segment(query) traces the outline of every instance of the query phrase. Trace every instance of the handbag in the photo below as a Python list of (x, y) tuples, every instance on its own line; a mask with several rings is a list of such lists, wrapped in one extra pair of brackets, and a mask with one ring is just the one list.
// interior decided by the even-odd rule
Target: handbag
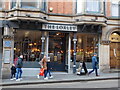
[(44, 76), (44, 68), (41, 68), (40, 71), (39, 75), (42, 76)]

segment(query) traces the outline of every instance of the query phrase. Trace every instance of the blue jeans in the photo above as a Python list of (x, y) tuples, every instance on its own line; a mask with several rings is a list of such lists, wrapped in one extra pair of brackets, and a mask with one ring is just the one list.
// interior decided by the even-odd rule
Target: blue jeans
[(95, 71), (97, 77), (98, 74), (97, 69), (97, 67), (93, 67), (93, 70), (88, 73), (90, 74)]
[(50, 77), (51, 75), (50, 70), (44, 70), (44, 79), (45, 77), (46, 79), (48, 72)]
[(21, 78), (22, 73), (22, 69), (21, 68), (17, 68), (16, 71), (16, 79)]

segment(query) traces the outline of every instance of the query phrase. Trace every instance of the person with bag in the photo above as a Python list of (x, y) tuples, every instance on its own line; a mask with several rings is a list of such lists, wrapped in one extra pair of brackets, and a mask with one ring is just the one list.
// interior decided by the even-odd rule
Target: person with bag
[(98, 75), (99, 77), (97, 70), (98, 61), (97, 60), (97, 54), (95, 52), (94, 55), (92, 58), (92, 64), (93, 70), (88, 73), (88, 75), (95, 71), (97, 77)]
[(46, 56), (44, 56), (42, 60), (40, 62), (41, 67), (40, 72), (39, 76), (38, 74), (38, 79), (40, 75), (41, 77), (43, 74), (43, 69), (44, 71), (44, 80), (47, 80), (48, 79), (47, 74), (49, 73), (50, 78), (54, 78), (53, 77), (50, 72), (50, 64), (49, 59), (48, 61)]

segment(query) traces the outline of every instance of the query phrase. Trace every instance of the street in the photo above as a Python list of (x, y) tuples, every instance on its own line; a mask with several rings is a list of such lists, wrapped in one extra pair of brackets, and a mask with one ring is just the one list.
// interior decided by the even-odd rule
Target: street
[(88, 81), (74, 82), (59, 83), (42, 84), (36, 84), (32, 85), (30, 84), (26, 85), (22, 85), (10, 86), (5, 86), (2, 88), (118, 88), (118, 80), (99, 80), (97, 81)]

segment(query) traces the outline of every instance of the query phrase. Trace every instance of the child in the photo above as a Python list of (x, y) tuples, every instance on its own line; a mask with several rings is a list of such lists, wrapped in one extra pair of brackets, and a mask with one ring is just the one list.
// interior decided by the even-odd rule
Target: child
[(16, 72), (16, 69), (15, 64), (12, 64), (11, 71), (11, 79), (9, 80), (13, 80), (17, 78), (15, 78), (16, 74), (15, 76)]

